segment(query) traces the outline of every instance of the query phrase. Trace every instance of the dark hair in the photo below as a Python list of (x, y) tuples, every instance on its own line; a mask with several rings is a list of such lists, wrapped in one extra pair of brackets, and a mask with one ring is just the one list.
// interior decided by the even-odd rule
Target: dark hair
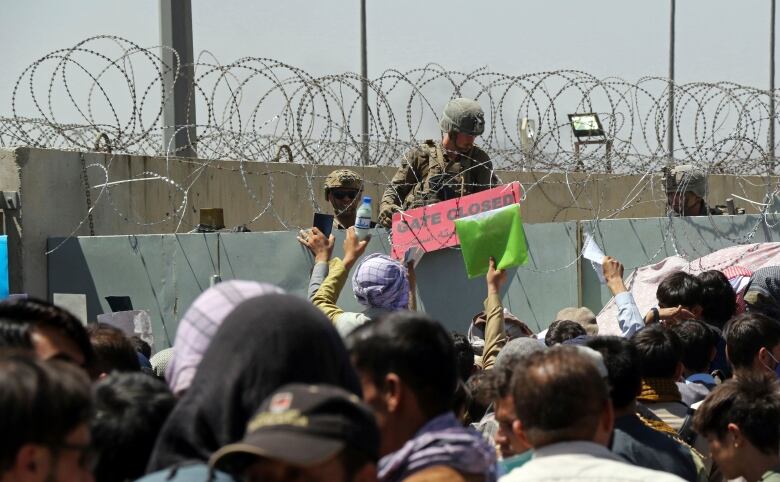
[(780, 433), (777, 428), (780, 424), (780, 383), (770, 374), (747, 373), (737, 378), (731, 379), (716, 387), (697, 410), (694, 416), (694, 429), (702, 435), (714, 434), (720, 439), (724, 438), (729, 423), (737, 425), (742, 433), (757, 449), (766, 454), (776, 454), (780, 448)]
[(109, 374), (114, 371), (140, 371), (140, 365), (136, 351), (129, 339), (121, 330), (110, 325), (102, 323), (96, 323), (89, 327), (88, 332), (95, 354), (95, 358), (91, 368), (94, 377), (103, 374)]
[(682, 359), (682, 344), (679, 337), (671, 330), (659, 325), (653, 325), (638, 332), (631, 340), (637, 350), (640, 366), (640, 371), (642, 378), (671, 378), (675, 376), (678, 365)]
[(534, 448), (558, 442), (582, 440), (590, 440), (596, 432), (603, 411), (610, 401), (606, 384), (599, 374), (592, 361), (580, 353), (576, 347), (556, 346), (546, 351), (534, 353), (528, 357), (526, 366), (515, 373), (512, 383), (516, 414), (523, 424), (524, 430)]
[(33, 350), (31, 338), (31, 329), (32, 325), (28, 323), (20, 323), (12, 320), (4, 319), (0, 319), (0, 348), (15, 348), (27, 350)]
[(418, 313), (401, 311), (392, 313), (374, 322), (365, 324), (352, 332), (347, 339), (347, 345), (356, 368), (369, 376), (378, 387), (384, 386), (384, 378), (390, 373), (395, 373), (413, 390), (424, 414), (431, 417), (451, 409), (457, 382), (456, 361), (452, 338), (440, 324), (427, 316)]
[(129, 339), (135, 350), (143, 355), (148, 359), (150, 359), (152, 355), (152, 350), (151, 346), (137, 335), (132, 335)]
[(39, 361), (27, 354), (14, 353), (0, 356), (0, 434), (0, 473), (7, 471), (14, 465), (18, 451), (26, 444), (38, 444), (56, 448), (62, 444), (70, 433), (83, 423), (87, 423), (91, 414), (91, 397), (89, 383), (85, 373), (74, 365), (57, 360)]
[(140, 478), (144, 473), (158, 434), (162, 426), (175, 404), (175, 399), (165, 383), (155, 378), (142, 373), (114, 373), (99, 381), (93, 388), (96, 413), (91, 425), (93, 445), (99, 450), (94, 474), (97, 482), (120, 482)]
[(471, 395), (470, 403), (467, 408), (469, 418), (475, 422), (479, 422), (485, 414), (493, 400), (489, 391), (485, 388), (490, 385), (490, 381), (492, 370), (485, 371), (481, 370), (473, 374), (467, 381), (465, 385)]
[(457, 370), (460, 381), (465, 382), (472, 374), (474, 366), (474, 352), (466, 336), (454, 331), (451, 333), (455, 349)]
[(716, 348), (719, 342), (720, 336), (716, 331), (704, 322), (696, 320), (685, 320), (671, 328), (678, 336), (682, 345), (682, 362), (686, 369), (694, 373), (708, 372), (713, 352)]
[(57, 330), (73, 341), (83, 354), (86, 367), (91, 363), (93, 356), (93, 351), (85, 328), (77, 318), (67, 311), (47, 302), (32, 298), (0, 302), (0, 324), (22, 324), (36, 326), (46, 326)]
[(587, 332), (581, 324), (570, 320), (556, 320), (550, 324), (544, 340), (545, 344), (549, 347), (582, 336), (587, 336)]
[(692, 308), (696, 305), (702, 305), (702, 284), (696, 276), (683, 272), (675, 272), (664, 279), (659, 285), (656, 292), (656, 296), (660, 307), (675, 307), (681, 305), (688, 308)]
[(641, 388), (641, 378), (639, 356), (636, 348), (629, 340), (615, 336), (599, 336), (586, 341), (586, 346), (601, 353), (605, 365), (607, 369), (610, 388), (610, 396), (614, 407), (618, 409), (625, 408), (635, 400)]
[(780, 343), (780, 323), (764, 315), (756, 313), (745, 313), (731, 320), (727, 326), (724, 335), (726, 340), (728, 360), (735, 369), (751, 367), (756, 356), (762, 347), (770, 349)]
[(697, 278), (701, 281), (702, 293), (701, 301), (702, 311), (702, 318), (706, 321), (721, 329), (725, 326), (729, 319), (735, 315), (737, 308), (736, 293), (726, 277), (721, 271), (715, 270), (711, 270), (700, 273)]

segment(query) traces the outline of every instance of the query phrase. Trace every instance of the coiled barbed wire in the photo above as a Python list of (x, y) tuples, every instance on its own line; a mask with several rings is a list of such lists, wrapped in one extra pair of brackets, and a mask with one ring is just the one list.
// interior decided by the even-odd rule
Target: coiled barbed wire
[[(633, 206), (638, 195), (668, 163), (692, 164), (707, 172), (743, 176), (773, 174), (776, 164), (767, 145), (771, 123), (769, 104), (773, 92), (727, 82), (674, 84), (660, 77), (644, 77), (632, 82), (615, 77), (601, 79), (582, 71), (566, 70), (510, 75), (482, 68), (469, 72), (452, 71), (434, 63), (404, 72), (390, 68), (374, 79), (363, 79), (355, 73), (315, 76), (302, 69), (274, 59), (247, 56), (224, 65), (204, 52), (195, 63), (191, 91), (198, 113), (189, 117), (198, 120), (175, 129), (194, 127), (197, 134), (189, 146), (176, 147), (165, 141), (164, 108), (173, 91), (162, 79), (172, 73), (175, 83), (184, 81), (175, 51), (173, 66), (163, 62), (162, 47), (145, 48), (118, 36), (100, 35), (50, 53), (33, 62), (21, 74), (14, 85), (9, 116), (0, 117), (0, 147), (21, 146), (124, 154), (175, 157), (190, 146), (197, 152), (200, 165), (188, 179), (173, 179), (169, 169), (116, 180), (108, 165), (87, 165), (103, 182), (93, 204), (109, 202), (123, 219), (145, 226), (176, 220), (176, 231), (183, 227), (189, 191), (201, 173), (216, 166), (212, 160), (238, 160), (243, 185), (259, 211), (248, 223), (270, 214), (284, 227), (294, 227), (273, 207), (274, 176), (293, 175), (282, 168), (259, 173), (269, 181), (262, 197), (247, 179), (253, 161), (290, 162), (312, 166), (352, 166), (361, 164), (363, 149), (360, 120), (362, 82), (367, 82), (369, 107), (368, 166), (397, 166), (406, 150), (438, 135), (439, 113), (450, 98), (464, 96), (476, 99), (486, 112), (486, 130), (478, 143), (490, 156), (495, 170), (564, 172), (572, 203), (566, 207), (590, 209), (599, 218), (614, 217)], [(131, 182), (161, 182), (171, 187), (173, 207), (164, 219), (134, 220), (113, 202), (110, 187)], [(580, 196), (590, 175), (605, 173), (613, 177), (639, 174), (640, 180), (619, 208), (604, 213), (601, 200)], [(597, 112), (610, 147), (608, 155), (603, 144), (576, 146), (567, 114)], [(312, 206), (318, 208), (319, 181), (313, 168), (305, 174)], [(520, 129), (525, 118), (535, 122), (535, 128), (524, 139)], [(674, 153), (667, 152), (668, 129), (674, 130)], [(526, 194), (546, 182), (546, 173), (533, 185), (523, 187)], [(671, 94), (675, 108), (671, 126), (666, 115)], [(568, 172), (583, 172), (585, 180), (569, 181)], [(748, 242), (758, 226), (733, 241)]]
[[(455, 96), (476, 98), (486, 111), (487, 128), (479, 143), (490, 155), (496, 169), (612, 172), (621, 174), (642, 173), (668, 165), (670, 157), (666, 149), (667, 129), (675, 130), (674, 162), (694, 164), (714, 173), (764, 174), (773, 167), (767, 147), (769, 119), (769, 97), (775, 93), (729, 82), (676, 84), (673, 89), (675, 109), (672, 127), (668, 125), (669, 80), (650, 76), (631, 82), (614, 77), (601, 80), (582, 71), (564, 70), (516, 75), (491, 72), (484, 68), (469, 72), (450, 71), (435, 63), (405, 72), (389, 69), (369, 82), (369, 166), (397, 165), (405, 149), (437, 134), (438, 116), (445, 102)], [(144, 155), (176, 155), (181, 148), (163, 145), (163, 106), (171, 94), (164, 89), (163, 74), (171, 71), (178, 82), (179, 65), (166, 65), (159, 54), (161, 47), (143, 48), (130, 41), (114, 36), (91, 37), (68, 49), (59, 49), (35, 61), (17, 78), (11, 101), (11, 117), (0, 117), (0, 144), (94, 151), (97, 137), (107, 138), (113, 152)], [(351, 73), (315, 77), (298, 68), (273, 59), (245, 57), (228, 64), (197, 61), (192, 91), (197, 108), (197, 138), (193, 143), (200, 159), (278, 160), (279, 145), (289, 146), (293, 162), (317, 165), (358, 165), (363, 144), (360, 132), (361, 76)], [(609, 159), (598, 145), (577, 154), (567, 113), (597, 112), (612, 146)], [(532, 145), (522, 145), (520, 127), (523, 118), (536, 121)], [(118, 48), (118, 55), (109, 56), (109, 50)]]

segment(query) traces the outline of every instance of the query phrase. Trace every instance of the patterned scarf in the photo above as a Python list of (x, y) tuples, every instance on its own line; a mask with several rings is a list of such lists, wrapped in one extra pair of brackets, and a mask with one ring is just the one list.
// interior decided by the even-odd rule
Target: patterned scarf
[(679, 389), (673, 379), (665, 378), (643, 378), (641, 392), (637, 399), (641, 402), (657, 403), (664, 402), (681, 402), (682, 398)]
[(460, 425), (452, 412), (448, 412), (428, 421), (401, 449), (382, 458), (379, 462), (379, 471), (378, 478), (380, 482), (399, 482), (416, 472), (426, 468), (441, 465), (448, 466), (465, 475), (480, 475), (485, 482), (495, 482), (497, 478), (496, 452), (478, 432)]
[(353, 276), (352, 283), (353, 290), (358, 302), (367, 307), (380, 308), (391, 311), (408, 308), (409, 296), (409, 286), (406, 268), (399, 262), (383, 254), (375, 253), (364, 258), (358, 266)]

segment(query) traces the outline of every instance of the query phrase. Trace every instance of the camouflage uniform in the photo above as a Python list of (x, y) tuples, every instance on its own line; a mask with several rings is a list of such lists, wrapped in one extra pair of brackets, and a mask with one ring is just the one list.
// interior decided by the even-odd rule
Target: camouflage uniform
[[(403, 158), (401, 166), (392, 179), (382, 198), (380, 206), (379, 224), (387, 227), (391, 225), (393, 212), (399, 209), (405, 210), (435, 203), (448, 198), (457, 197), (481, 191), (497, 185), (499, 180), (493, 173), (492, 163), (484, 151), (475, 146), (466, 154), (459, 154), (453, 161), (447, 158), (440, 143), (428, 140), (421, 145), (406, 152)], [(431, 184), (431, 179), (443, 181)]]
[[(682, 165), (669, 169), (665, 169), (663, 180), (665, 188), (667, 194), (692, 192), (702, 199), (701, 202), (700, 216), (711, 215), (723, 215), (724, 211), (720, 206), (712, 207), (708, 206), (705, 200), (707, 188), (707, 181), (706, 174), (691, 165)], [(677, 213), (672, 214), (679, 215)]]
[[(401, 166), (385, 191), (380, 204), (379, 223), (387, 228), (391, 226), (393, 212), (422, 206), (484, 190), (498, 184), (498, 179), (493, 173), (492, 164), (487, 154), (474, 145), (468, 153), (459, 153), (452, 161), (446, 154), (441, 144), (428, 139), (422, 144), (405, 153)], [(458, 132), (479, 137), (484, 131), (485, 124), (483, 111), (475, 100), (464, 98), (456, 98), (447, 103), (440, 121), (441, 131), (449, 134), (451, 139), (456, 138)]]

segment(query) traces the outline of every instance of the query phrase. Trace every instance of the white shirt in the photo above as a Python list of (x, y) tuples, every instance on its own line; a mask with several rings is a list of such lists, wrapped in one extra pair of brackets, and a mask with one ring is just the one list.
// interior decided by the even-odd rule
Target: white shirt
[(595, 482), (599, 481), (662, 482), (678, 482), (683, 480), (675, 475), (630, 465), (612, 453), (605, 447), (592, 442), (581, 441), (551, 444), (535, 450), (533, 457), (530, 461), (501, 478), (499, 482), (584, 481)]

